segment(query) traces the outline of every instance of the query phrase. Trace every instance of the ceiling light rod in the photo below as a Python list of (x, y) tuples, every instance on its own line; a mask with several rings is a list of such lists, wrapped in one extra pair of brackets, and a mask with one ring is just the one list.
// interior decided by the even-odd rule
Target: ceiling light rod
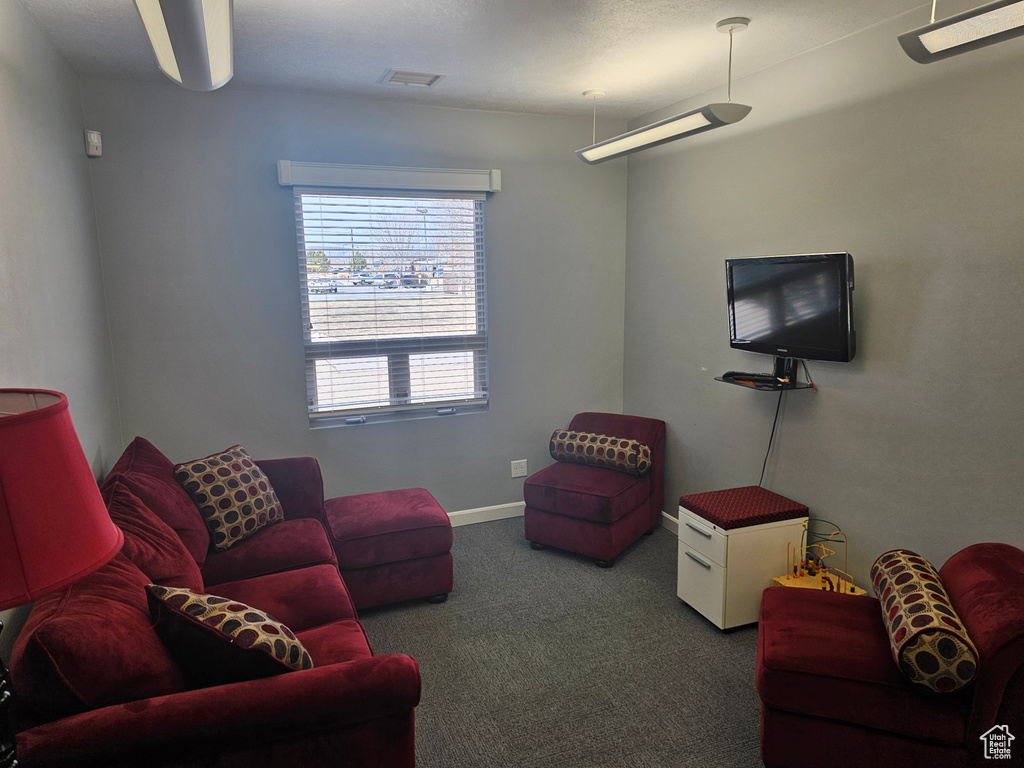
[[(586, 163), (594, 164), (660, 145), (687, 136), (695, 135), (712, 129), (739, 122), (752, 110), (750, 106), (731, 102), (732, 34), (747, 28), (750, 20), (740, 16), (719, 21), (716, 27), (719, 31), (730, 35), (730, 44), (728, 78), (728, 103), (715, 103), (650, 124), (641, 128), (601, 142), (596, 142), (596, 100), (594, 107), (594, 142), (592, 146), (577, 150), (576, 154)], [(586, 91), (584, 97), (595, 92)]]
[(596, 89), (590, 89), (583, 92), (583, 97), (592, 99), (593, 103), (593, 134), (592, 143), (596, 143), (596, 100), (606, 97), (606, 93), (604, 90)]
[(746, 29), (746, 22), (744, 21), (740, 27), (734, 23), (739, 19), (728, 19), (718, 22), (716, 29), (721, 32), (727, 31), (729, 36), (729, 50), (727, 76), (727, 101), (731, 103), (731, 81), (732, 65), (733, 43), (733, 34), (736, 29)]
[(233, 45), (232, 34), (233, 0), (134, 0), (161, 71), (178, 84), (192, 91), (213, 91), (225, 85), (233, 75)]
[(928, 25), (899, 35), (898, 40), (909, 57), (920, 63), (928, 63), (939, 60), (1024, 35), (1024, 0), (998, 0), (936, 22), (935, 17), (936, 0), (933, 0), (931, 21)]

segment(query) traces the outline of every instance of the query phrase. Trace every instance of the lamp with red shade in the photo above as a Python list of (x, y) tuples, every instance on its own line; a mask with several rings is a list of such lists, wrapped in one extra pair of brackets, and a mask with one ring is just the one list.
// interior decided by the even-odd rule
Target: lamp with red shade
[[(120, 552), (124, 535), (111, 521), (69, 415), (67, 398), (57, 391), (0, 389), (0, 610), (30, 603), (42, 594), (65, 587), (103, 565)], [(0, 766), (16, 766), (14, 733), (10, 721), (11, 691), (6, 667), (0, 663)]]

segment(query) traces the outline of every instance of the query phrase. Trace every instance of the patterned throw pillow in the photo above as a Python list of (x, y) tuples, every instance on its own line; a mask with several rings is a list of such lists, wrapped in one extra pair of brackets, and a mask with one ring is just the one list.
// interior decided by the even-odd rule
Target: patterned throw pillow
[(146, 588), (150, 611), (156, 623), (156, 631), (192, 687), (203, 687), (265, 677), (293, 670), (311, 669), (313, 663), (308, 653), (290, 629), (263, 612), (242, 603), (218, 596), (197, 593), (187, 589), (149, 584)]
[(901, 549), (883, 553), (872, 566), (871, 575), (874, 590), (879, 599), (894, 659), (901, 670), (911, 682), (935, 692), (946, 693), (958, 690), (972, 681), (977, 672), (978, 654), (959, 617), (954, 610), (937, 572), (929, 562), (915, 552)]
[(651, 466), (651, 452), (648, 446), (635, 440), (563, 429), (558, 429), (552, 434), (549, 445), (551, 455), (557, 462), (578, 463), (607, 468), (638, 476), (648, 471)]
[(284, 519), (283, 510), (269, 481), (242, 446), (237, 445), (216, 454), (175, 465), (174, 470), (176, 480), (192, 498), (202, 515), (210, 532), (214, 549), (220, 553), (266, 526)]

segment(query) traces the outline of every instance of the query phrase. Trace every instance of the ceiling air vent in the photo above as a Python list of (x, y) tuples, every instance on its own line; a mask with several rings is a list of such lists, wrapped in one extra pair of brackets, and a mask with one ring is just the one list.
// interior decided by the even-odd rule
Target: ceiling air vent
[(422, 87), (431, 87), (437, 84), (445, 76), (441, 74), (408, 70), (388, 69), (378, 82), (386, 84)]

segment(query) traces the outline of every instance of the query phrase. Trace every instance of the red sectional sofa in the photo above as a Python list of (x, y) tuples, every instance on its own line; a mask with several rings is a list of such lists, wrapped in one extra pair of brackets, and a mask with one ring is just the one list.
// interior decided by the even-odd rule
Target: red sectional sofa
[[(135, 438), (100, 487), (113, 520), (124, 530), (125, 546), (112, 562), (66, 589), (37, 600), (15, 645), (9, 670), (19, 703), (18, 758), (22, 766), (262, 766), (415, 766), (414, 710), (420, 699), (420, 676), (416, 660), (406, 655), (374, 655), (344, 583), (325, 527), (322, 478), (315, 458), (295, 458), (256, 462), (273, 485), (286, 517), (221, 553), (211, 551), (209, 534), (196, 506), (174, 479), (173, 464), (145, 439)], [(290, 628), (312, 658), (314, 667), (241, 682), (207, 686), (183, 678), (151, 621), (145, 586), (150, 583), (218, 595), (262, 610)]]

